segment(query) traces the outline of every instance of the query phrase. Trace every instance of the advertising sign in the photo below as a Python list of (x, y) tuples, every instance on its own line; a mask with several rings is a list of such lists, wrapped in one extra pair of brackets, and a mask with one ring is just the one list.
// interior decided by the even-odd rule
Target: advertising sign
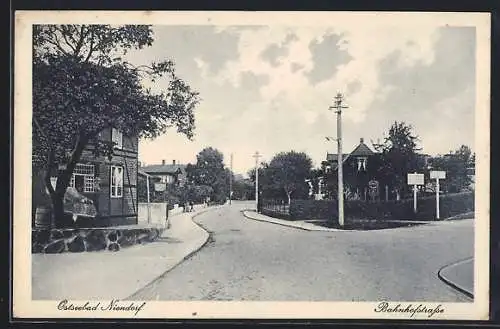
[(408, 185), (424, 185), (424, 174), (418, 174), (414, 173), (412, 174), (408, 174)]
[(373, 200), (375, 198), (379, 195), (379, 182), (375, 180), (372, 180), (368, 182), (369, 189), (369, 193)]
[(446, 172), (444, 171), (430, 171), (430, 178), (433, 179), (445, 179), (446, 175)]
[(156, 192), (162, 192), (166, 190), (166, 183), (155, 183), (154, 186)]

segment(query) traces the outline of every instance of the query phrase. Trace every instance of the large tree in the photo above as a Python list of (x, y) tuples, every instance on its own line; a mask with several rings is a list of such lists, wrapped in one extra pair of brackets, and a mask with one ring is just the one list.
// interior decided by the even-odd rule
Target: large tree
[(272, 185), (281, 188), (284, 192), (288, 200), (288, 204), (290, 204), (292, 194), (296, 194), (297, 197), (306, 197), (308, 193), (309, 189), (306, 179), (311, 178), (312, 162), (310, 157), (303, 152), (290, 151), (276, 154), (271, 160), (268, 167), (265, 169), (266, 173), (264, 177), (268, 178)]
[(375, 157), (378, 167), (377, 177), (385, 184), (392, 186), (400, 193), (406, 191), (407, 187), (407, 174), (416, 171), (420, 169), (419, 158), (417, 152), (421, 150), (418, 146), (419, 138), (413, 131), (413, 127), (405, 122), (399, 122), (395, 121), (390, 127), (387, 135), (384, 139), (383, 143), (374, 145), (379, 154)]
[(465, 145), (462, 145), (456, 150), (447, 155), (435, 157), (431, 160), (432, 170), (441, 170), (446, 171), (446, 179), (440, 182), (446, 191), (453, 193), (464, 191), (469, 189), (472, 182), (471, 178), (469, 175), (468, 170), (475, 167), (475, 155), (469, 147)]
[[(134, 66), (120, 57), (132, 49), (140, 49), (153, 44), (153, 33), (150, 26), (139, 25), (112, 26), (108, 25), (36, 25), (33, 29), (33, 158), (36, 167), (45, 171), (44, 181), (51, 198), (56, 226), (72, 225), (63, 215), (63, 199), (74, 169), (88, 143), (94, 144), (93, 152), (97, 155), (102, 154), (111, 156), (113, 144), (99, 141), (100, 132), (111, 127), (121, 130), (124, 134), (146, 138), (154, 138), (166, 132), (168, 128), (174, 127), (189, 138), (193, 137), (194, 123), (194, 109), (199, 100), (198, 94), (176, 74), (173, 61), (169, 60), (148, 65)], [(165, 81), (168, 87), (163, 92), (155, 93), (143, 85), (144, 79)], [(49, 176), (55, 172), (58, 178), (54, 189)]]
[(228, 173), (224, 165), (224, 158), (222, 153), (218, 150), (208, 146), (197, 154), (197, 162), (188, 168), (188, 180), (195, 185), (202, 186), (209, 186), (212, 188), (211, 199), (216, 202), (223, 202), (227, 197), (229, 192)]
[[(283, 188), (275, 183), (271, 174), (271, 170), (269, 170), (269, 163), (263, 161), (259, 164), (258, 175), (258, 185), (259, 193), (263, 198), (267, 199), (271, 199), (280, 200), (286, 198)], [(255, 199), (255, 183), (256, 179), (255, 168), (251, 168), (247, 173), (249, 179), (253, 186), (254, 191), (253, 192), (252, 199)]]

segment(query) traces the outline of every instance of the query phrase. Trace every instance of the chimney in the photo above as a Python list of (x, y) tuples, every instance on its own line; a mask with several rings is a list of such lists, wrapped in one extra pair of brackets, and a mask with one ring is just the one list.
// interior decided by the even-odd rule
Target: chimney
[(162, 160), (162, 165), (165, 165), (165, 160)]
[(360, 138), (360, 144), (363, 144), (364, 142), (364, 138)]
[(175, 165), (176, 164), (176, 160), (173, 160), (172, 164)]

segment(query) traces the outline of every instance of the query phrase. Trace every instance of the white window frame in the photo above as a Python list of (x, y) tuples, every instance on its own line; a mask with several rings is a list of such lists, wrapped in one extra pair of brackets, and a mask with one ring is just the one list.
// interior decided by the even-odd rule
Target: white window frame
[[(83, 193), (95, 193), (97, 190), (97, 179), (95, 175), (95, 169), (94, 164), (77, 163), (74, 170), (69, 183), (68, 187), (76, 188), (75, 183), (75, 176), (83, 176), (84, 180), (84, 188)], [(57, 177), (51, 177), (51, 182), (54, 188), (55, 188), (57, 181)]]
[[(122, 198), (123, 196), (123, 166), (113, 165), (110, 168), (110, 197), (113, 198)], [(115, 171), (120, 170), (121, 177), (118, 176), (118, 181), (117, 183), (115, 179), (117, 178)]]
[(358, 173), (360, 171), (366, 171), (367, 163), (367, 158), (365, 157), (360, 157), (356, 160), (358, 160), (357, 165), (358, 169)]
[(115, 128), (112, 128), (112, 134), (111, 132), (112, 142), (116, 142), (116, 145), (114, 145), (114, 148), (121, 149), (123, 148), (123, 136), (122, 132)]

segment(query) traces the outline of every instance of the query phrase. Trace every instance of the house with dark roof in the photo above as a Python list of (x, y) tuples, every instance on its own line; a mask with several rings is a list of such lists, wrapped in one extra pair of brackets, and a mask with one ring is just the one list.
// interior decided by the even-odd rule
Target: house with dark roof
[(167, 164), (163, 159), (161, 164), (153, 165), (141, 166), (140, 171), (145, 173), (155, 178), (159, 179), (159, 181), (168, 185), (170, 184), (174, 184), (182, 186), (186, 183), (187, 178), (186, 169), (187, 165), (176, 163), (176, 160), (173, 160), (171, 164)]
[[(345, 188), (353, 193), (357, 193), (359, 195), (363, 195), (369, 181), (374, 179), (378, 164), (374, 161), (374, 157), (377, 153), (364, 143), (364, 139), (360, 137), (360, 142), (350, 153), (346, 153), (342, 155), (343, 163), (343, 172)], [(338, 169), (338, 154), (334, 153), (327, 153), (326, 159), (323, 163), (327, 173), (336, 172)], [(336, 182), (333, 182), (336, 186)]]
[[(366, 171), (368, 160), (370, 158), (375, 154), (364, 142), (364, 138), (360, 138), (360, 142), (356, 148), (350, 153), (346, 154), (344, 153), (342, 157), (344, 165), (347, 163), (352, 164), (353, 166), (358, 168), (358, 172)], [(333, 170), (337, 170), (338, 164), (338, 154), (334, 153), (327, 153), (326, 161), (328, 162), (330, 166)]]

